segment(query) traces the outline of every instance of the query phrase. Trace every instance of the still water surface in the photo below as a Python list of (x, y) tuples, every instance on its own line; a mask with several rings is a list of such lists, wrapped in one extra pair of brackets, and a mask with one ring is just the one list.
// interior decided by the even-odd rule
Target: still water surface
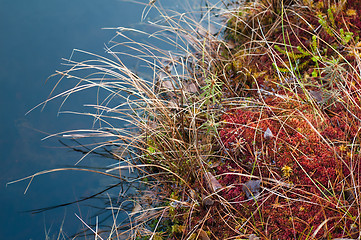
[[(0, 239), (45, 239), (46, 231), (51, 237), (58, 232), (63, 222), (64, 231), (69, 234), (77, 232), (81, 226), (80, 221), (75, 217), (74, 212), (87, 220), (93, 213), (79, 204), (32, 215), (25, 211), (73, 201), (95, 193), (110, 183), (99, 176), (87, 173), (71, 172), (54, 173), (37, 177), (32, 183), (28, 191), (24, 194), (28, 182), (26, 181), (6, 186), (7, 182), (21, 178), (42, 170), (73, 165), (82, 156), (62, 147), (56, 139), (41, 141), (46, 135), (71, 129), (90, 128), (93, 120), (81, 116), (57, 114), (60, 101), (50, 102), (42, 112), (38, 109), (25, 116), (27, 111), (41, 102), (47, 97), (54, 84), (54, 79), (45, 84), (45, 80), (58, 69), (65, 69), (60, 64), (62, 58), (69, 58), (74, 48), (85, 50), (105, 56), (103, 45), (115, 34), (113, 30), (102, 30), (103, 27), (138, 27), (143, 7), (133, 3), (114, 0), (35, 0), (31, 1), (21, 0), (0, 0), (0, 106), (1, 110), (0, 147), (0, 202), (1, 206)], [(72, 104), (80, 105), (87, 100), (85, 95), (72, 98), (64, 107), (66, 111), (73, 108)], [(166, 2), (176, 8), (174, 0)], [(131, 68), (137, 63), (129, 62), (127, 66)]]

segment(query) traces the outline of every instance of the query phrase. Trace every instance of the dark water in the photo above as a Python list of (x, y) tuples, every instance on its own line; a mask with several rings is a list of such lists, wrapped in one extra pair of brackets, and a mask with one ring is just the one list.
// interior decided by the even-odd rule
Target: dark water
[[(96, 192), (109, 183), (101, 177), (94, 174), (74, 172), (53, 173), (35, 178), (26, 194), (24, 194), (28, 181), (13, 184), (6, 187), (7, 182), (21, 178), (42, 170), (72, 165), (82, 156), (62, 147), (56, 139), (41, 141), (46, 135), (72, 129), (87, 128), (91, 127), (92, 119), (71, 115), (57, 115), (60, 100), (49, 103), (42, 112), (38, 109), (25, 116), (26, 112), (46, 98), (54, 84), (55, 79), (45, 84), (45, 80), (57, 69), (64, 69), (60, 64), (62, 58), (67, 58), (71, 55), (73, 47), (104, 55), (104, 45), (114, 34), (114, 30), (102, 30), (103, 27), (135, 27), (140, 21), (142, 6), (132, 3), (113, 0), (35, 0), (31, 1), (21, 0), (0, 0), (0, 106), (1, 110), (0, 147), (1, 170), (0, 175), (0, 202), (1, 208), (0, 231), (0, 239), (45, 239), (47, 231), (51, 237), (58, 232), (64, 219), (64, 231), (69, 234), (75, 233), (82, 226), (74, 213), (87, 220), (92, 213), (81, 205), (75, 205), (32, 215), (25, 211), (73, 201)], [(71, 109), (72, 104), (82, 104), (83, 98), (80, 96), (73, 99), (64, 109)]]
[[(0, 202), (1, 208), (0, 231), (0, 239), (48, 239), (57, 239), (57, 233), (63, 229), (68, 236), (78, 231), (83, 226), (75, 214), (87, 221), (94, 221), (91, 217), (95, 213), (83, 204), (76, 204), (33, 215), (26, 211), (74, 201), (100, 191), (113, 182), (95, 174), (76, 172), (61, 172), (48, 174), (36, 177), (32, 182), (26, 194), (24, 193), (29, 181), (25, 181), (5, 186), (8, 182), (25, 177), (42, 170), (73, 165), (83, 156), (60, 145), (56, 137), (42, 142), (41, 139), (51, 134), (74, 129), (89, 129), (92, 125), (94, 119), (68, 114), (57, 115), (62, 98), (51, 102), (41, 111), (40, 107), (25, 116), (26, 112), (46, 99), (57, 79), (51, 79), (45, 84), (46, 78), (57, 70), (62, 70), (66, 68), (60, 65), (62, 58), (69, 58), (74, 48), (85, 50), (105, 56), (104, 46), (115, 34), (114, 30), (101, 30), (107, 27), (139, 27), (143, 6), (135, 3), (113, 0), (35, 0), (31, 1), (21, 0), (0, 0), (0, 119), (1, 123), (0, 134)], [(61, 110), (71, 110), (95, 100), (91, 96), (81, 94), (72, 97)], [(180, 11), (185, 1), (169, 0), (162, 3), (165, 8), (172, 8)], [(90, 158), (84, 162), (84, 165), (98, 164), (103, 166), (113, 162), (109, 159)], [(136, 68), (138, 63), (127, 59), (128, 68)], [(193, 8), (194, 0), (184, 8)], [(156, 16), (151, 12), (149, 17)], [(87, 239), (94, 239), (92, 235)], [(178, 7), (177, 2), (182, 3)]]

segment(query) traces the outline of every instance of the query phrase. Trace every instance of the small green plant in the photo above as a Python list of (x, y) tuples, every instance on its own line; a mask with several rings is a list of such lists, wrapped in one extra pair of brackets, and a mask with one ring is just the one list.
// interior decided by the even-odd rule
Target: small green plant
[(340, 35), (343, 46), (344, 45), (348, 44), (350, 40), (351, 40), (353, 36), (353, 32), (345, 32), (342, 27), (340, 30)]
[(211, 75), (210, 77), (206, 78), (205, 79), (205, 85), (201, 88), (203, 92), (201, 93), (200, 98), (202, 102), (200, 106), (201, 107), (205, 106), (204, 105), (208, 106), (212, 104), (214, 105), (219, 104), (220, 100), (222, 96), (222, 87), (223, 83), (219, 80), (218, 79), (216, 75)]

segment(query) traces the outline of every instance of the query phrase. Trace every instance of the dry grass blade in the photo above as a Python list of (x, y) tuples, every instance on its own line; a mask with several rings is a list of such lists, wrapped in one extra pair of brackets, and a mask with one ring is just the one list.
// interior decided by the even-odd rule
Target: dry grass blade
[[(150, 27), (157, 29), (152, 32), (127, 28), (116, 28), (117, 35), (105, 49), (112, 59), (78, 50), (74, 53), (87, 55), (91, 60), (79, 61), (73, 59), (66, 61), (69, 70), (57, 73), (59, 77), (48, 99), (38, 106), (58, 98), (64, 99), (59, 112), (72, 95), (95, 89), (96, 101), (85, 106), (92, 111), (61, 111), (65, 113), (80, 114), (93, 117), (93, 129), (69, 131), (48, 136), (85, 139), (102, 137), (110, 140), (98, 142), (78, 163), (91, 153), (107, 146), (113, 147), (116, 163), (100, 174), (120, 179), (123, 169), (136, 169), (139, 176), (127, 182), (142, 180), (139, 186), (142, 191), (116, 206), (110, 200), (113, 223), (109, 232), (109, 239), (231, 239), (243, 237), (269, 239), (315, 239), (345, 237), (359, 237), (361, 223), (360, 214), (361, 135), (360, 54), (359, 32), (353, 30), (354, 25), (361, 29), (361, 19), (353, 13), (361, 10), (351, 1), (272, 1), (263, 0), (224, 4), (220, 7), (207, 2), (203, 12), (178, 13), (164, 10), (158, 1), (149, 1), (142, 14), (143, 19), (152, 11), (157, 11), (161, 19), (149, 22)], [(141, 63), (144, 74), (129, 69), (122, 59), (131, 57)], [(127, 213), (128, 220), (116, 223), (127, 202), (133, 206)], [(57, 92), (59, 85), (66, 81), (75, 81), (68, 90)], [(134, 34), (146, 36), (148, 41), (141, 42)], [(147, 187), (156, 195), (146, 197)], [(165, 44), (164, 50), (157, 47), (159, 43)], [(45, 171), (25, 179), (49, 172)], [(127, 127), (119, 127), (126, 121)], [(222, 22), (218, 15), (227, 20)], [(213, 26), (220, 28), (213, 32)]]

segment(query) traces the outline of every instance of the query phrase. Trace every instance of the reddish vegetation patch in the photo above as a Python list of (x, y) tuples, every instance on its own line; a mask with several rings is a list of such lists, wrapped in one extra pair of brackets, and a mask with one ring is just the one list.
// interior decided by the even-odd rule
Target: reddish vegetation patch
[[(223, 186), (234, 186), (223, 192), (223, 197), (231, 202), (242, 218), (250, 218), (255, 229), (263, 229), (262, 235), (282, 239), (303, 238), (313, 231), (326, 220), (328, 220), (316, 236), (321, 237), (326, 232), (333, 237), (339, 237), (344, 236), (345, 232), (350, 232), (351, 225), (357, 216), (357, 208), (349, 207), (353, 200), (353, 195), (345, 190), (351, 186), (350, 167), (354, 164), (353, 176), (357, 179), (360, 175), (358, 152), (352, 151), (347, 145), (356, 135), (360, 124), (349, 123), (350, 116), (344, 112), (330, 117), (326, 115), (318, 117), (307, 105), (294, 109), (289, 103), (283, 103), (282, 111), (277, 112), (281, 104), (274, 99), (268, 99), (270, 106), (268, 110), (240, 109), (227, 111), (222, 117), (224, 125), (220, 132), (221, 139), (230, 158), (226, 163), (218, 168), (217, 174), (226, 174), (219, 180)], [(262, 179), (263, 191), (256, 205), (253, 200), (246, 200), (241, 186), (251, 178), (233, 173), (238, 173), (255, 176)], [(264, 134), (268, 127), (274, 136), (266, 140)]]

